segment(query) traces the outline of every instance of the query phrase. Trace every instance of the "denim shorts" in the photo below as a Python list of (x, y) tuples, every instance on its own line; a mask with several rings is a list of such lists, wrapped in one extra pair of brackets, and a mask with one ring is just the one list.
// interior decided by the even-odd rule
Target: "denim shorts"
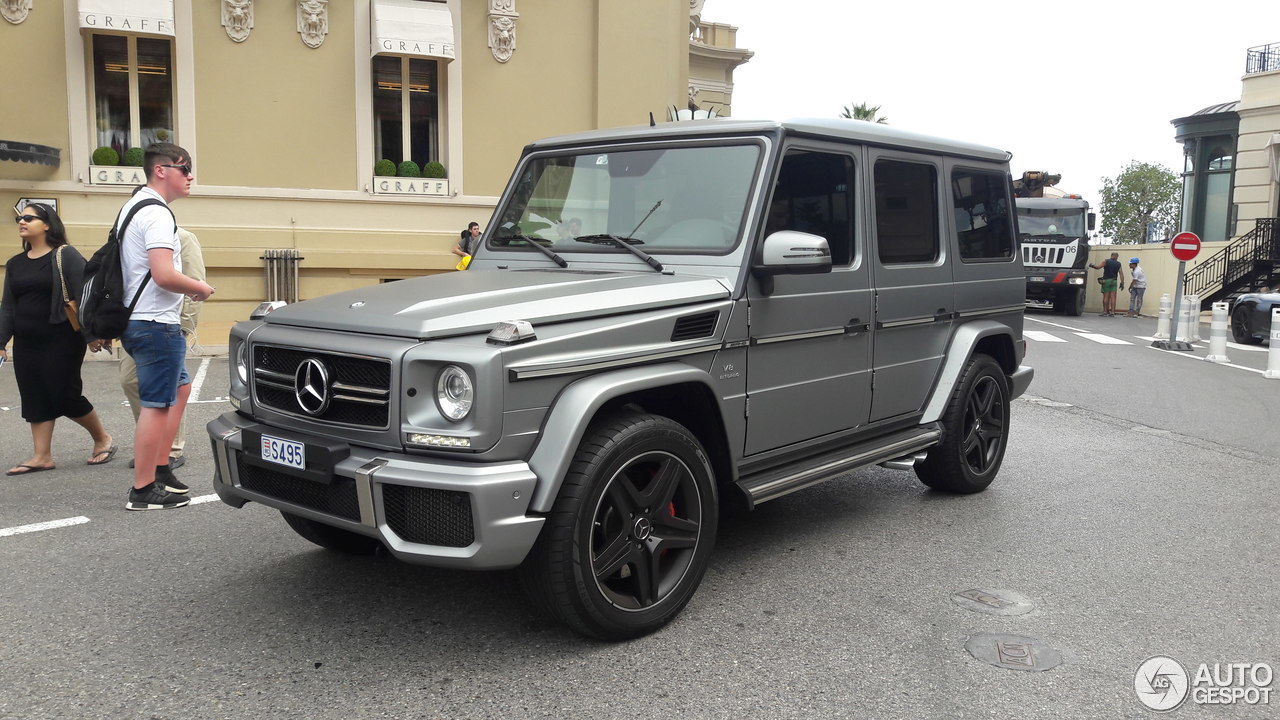
[(185, 367), (185, 359), (187, 346), (178, 324), (168, 324), (152, 321), (130, 320), (120, 340), (124, 349), (136, 363), (140, 404), (143, 408), (168, 408), (176, 403), (178, 386), (191, 383)]

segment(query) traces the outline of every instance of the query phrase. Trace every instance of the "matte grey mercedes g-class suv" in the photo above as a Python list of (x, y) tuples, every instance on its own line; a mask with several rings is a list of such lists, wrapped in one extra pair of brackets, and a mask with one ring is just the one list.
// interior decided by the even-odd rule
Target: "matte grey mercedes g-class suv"
[(748, 507), (873, 464), (912, 470), (929, 487), (960, 494), (982, 491), (997, 474), (1009, 439), (1010, 404), (1032, 381), (1022, 337), (1024, 285), (1006, 152), (849, 120), (750, 122), (724, 119), (591, 132), (535, 142), (526, 148), (468, 270), (322, 296), (235, 325), (229, 343), (232, 410), (211, 422), (218, 496), (238, 508), (251, 500), (278, 509), (297, 534), (328, 549), (360, 553), (384, 549), (410, 563), (473, 569), (518, 568), (531, 598), (580, 633), (611, 640), (657, 630), (684, 608), (704, 575), (714, 543), (720, 505), (738, 495)]

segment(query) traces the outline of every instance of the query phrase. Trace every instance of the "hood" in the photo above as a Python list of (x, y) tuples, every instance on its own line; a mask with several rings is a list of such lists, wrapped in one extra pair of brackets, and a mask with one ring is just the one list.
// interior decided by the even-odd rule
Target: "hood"
[(532, 269), (528, 270), (472, 270), (439, 274), (336, 293), (281, 308), (266, 316), (267, 323), (421, 339), (437, 338), (490, 331), (499, 322), (524, 319), (534, 325), (667, 307), (727, 298), (730, 290), (719, 280), (707, 277), (643, 273)]

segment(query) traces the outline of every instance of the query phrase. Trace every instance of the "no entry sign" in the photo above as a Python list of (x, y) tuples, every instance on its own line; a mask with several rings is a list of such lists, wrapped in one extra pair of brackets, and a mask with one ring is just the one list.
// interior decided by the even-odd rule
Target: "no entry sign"
[(1181, 232), (1173, 237), (1171, 242), (1170, 249), (1173, 256), (1180, 261), (1189, 261), (1195, 258), (1201, 250), (1201, 240), (1195, 233), (1189, 232)]

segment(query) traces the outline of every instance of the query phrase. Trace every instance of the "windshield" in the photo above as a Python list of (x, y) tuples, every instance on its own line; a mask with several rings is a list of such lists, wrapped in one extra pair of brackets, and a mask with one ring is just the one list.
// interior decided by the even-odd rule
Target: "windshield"
[(1085, 215), (1083, 210), (1070, 208), (1056, 209), (1034, 209), (1018, 207), (1018, 226), (1020, 235), (1039, 236), (1048, 236), (1059, 235), (1070, 238), (1076, 238), (1085, 236)]
[(726, 253), (737, 244), (761, 150), (757, 144), (694, 146), (610, 151), (533, 158), (525, 167), (489, 241), (496, 246), (516, 249), (532, 240), (560, 252), (628, 253), (608, 236), (625, 239), (649, 253)]

